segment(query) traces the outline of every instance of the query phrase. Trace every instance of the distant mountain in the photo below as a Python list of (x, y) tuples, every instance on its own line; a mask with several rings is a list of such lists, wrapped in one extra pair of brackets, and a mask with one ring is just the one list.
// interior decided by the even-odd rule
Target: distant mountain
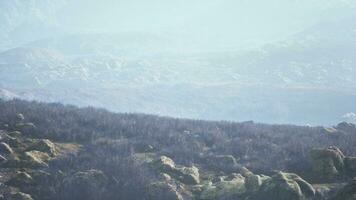
[(45, 101), (69, 103), (77, 105), (92, 105), (122, 112), (140, 112), (188, 118), (196, 118), (216, 120), (234, 120), (243, 121), (252, 119), (258, 121), (274, 123), (321, 124), (332, 124), (342, 120), (345, 114), (355, 112), (356, 71), (355, 67), (356, 39), (354, 18), (319, 24), (292, 37), (288, 40), (276, 42), (250, 51), (194, 51), (195, 44), (190, 44), (192, 48), (185, 46), (187, 43), (165, 35), (134, 32), (115, 34), (93, 34), (75, 35), (38, 40), (0, 53), (0, 84), (1, 88), (23, 98)]

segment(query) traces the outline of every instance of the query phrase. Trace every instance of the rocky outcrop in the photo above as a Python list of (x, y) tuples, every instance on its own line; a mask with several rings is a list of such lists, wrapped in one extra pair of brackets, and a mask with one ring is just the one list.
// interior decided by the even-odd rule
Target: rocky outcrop
[(265, 199), (274, 200), (302, 200), (313, 199), (315, 195), (315, 191), (313, 187), (308, 183), (296, 174), (279, 172), (267, 180), (263, 183), (258, 191), (255, 195), (253, 195), (251, 199), (256, 200), (267, 200)]
[(339, 148), (335, 147), (330, 147), (326, 149), (315, 149), (311, 151), (311, 157), (313, 173), (316, 175), (319, 180), (329, 181), (333, 181), (339, 178), (344, 177), (356, 177), (356, 157), (348, 157), (343, 154)]
[(154, 182), (156, 183), (152, 183), (147, 186), (146, 197), (147, 200), (183, 200), (183, 198), (182, 196), (173, 185), (170, 184), (165, 182)]
[(343, 174), (344, 170), (344, 161), (345, 157), (341, 150), (336, 147), (330, 147), (326, 149), (313, 149), (310, 154), (311, 155), (312, 167), (313, 172), (318, 178), (323, 179), (332, 180), (338, 177)]
[(88, 200), (98, 200), (105, 199), (105, 188), (108, 183), (108, 179), (102, 171), (96, 170), (88, 170), (84, 171), (78, 172), (69, 177), (65, 178), (61, 186), (60, 195), (62, 199), (71, 200), (85, 199)]
[(47, 139), (43, 139), (38, 141), (27, 150), (34, 150), (47, 153), (48, 155), (53, 156), (57, 155), (57, 149), (54, 143)]
[(159, 173), (165, 173), (185, 184), (192, 185), (198, 184), (200, 182), (199, 175), (199, 169), (194, 166), (190, 167), (182, 167), (176, 166), (173, 160), (165, 156), (162, 156), (151, 164)]
[(25, 154), (22, 160), (21, 161), (22, 164), (25, 168), (25, 166), (30, 167), (36, 168), (41, 167), (48, 167), (47, 161), (51, 160), (47, 153), (42, 152), (38, 151), (27, 151), (29, 152), (25, 152)]
[(264, 182), (270, 178), (270, 177), (263, 175), (256, 175), (252, 173), (249, 173), (245, 175), (245, 186), (248, 193), (254, 193), (258, 191), (263, 183)]
[(233, 175), (226, 177), (220, 177), (221, 180), (217, 182), (213, 183), (212, 182), (208, 182), (203, 185), (199, 199), (204, 200), (216, 200), (228, 198), (237, 195), (241, 195), (245, 193), (246, 192), (245, 183), (245, 178), (239, 174), (233, 174)]

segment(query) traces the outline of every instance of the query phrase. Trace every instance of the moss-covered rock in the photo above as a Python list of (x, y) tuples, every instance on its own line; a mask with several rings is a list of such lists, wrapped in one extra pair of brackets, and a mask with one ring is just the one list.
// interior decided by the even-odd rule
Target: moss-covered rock
[(204, 200), (216, 200), (223, 199), (237, 195), (241, 195), (245, 193), (246, 192), (245, 183), (245, 178), (238, 174), (228, 177), (222, 177), (221, 176), (220, 181), (214, 183), (210, 182), (206, 182), (203, 186), (201, 190), (202, 191), (200, 195), (199, 194), (199, 199)]
[(268, 199), (275, 200), (302, 200), (313, 199), (315, 195), (315, 191), (313, 187), (308, 183), (297, 175), (296, 174), (279, 172), (267, 180), (263, 183), (258, 191), (255, 195), (253, 195), (251, 199), (256, 200), (264, 200)]
[(338, 177), (344, 173), (344, 159), (345, 157), (341, 150), (336, 147), (330, 147), (326, 149), (313, 149), (310, 154), (311, 154), (312, 168), (313, 172), (318, 178), (328, 180), (332, 180)]
[(198, 168), (194, 166), (190, 167), (180, 167), (176, 166), (173, 160), (165, 156), (160, 156), (157, 160), (152, 162), (152, 166), (160, 173), (165, 173), (185, 184), (192, 185), (198, 184), (200, 181), (199, 173), (199, 169)]
[(183, 200), (183, 198), (182, 196), (173, 185), (170, 184), (165, 182), (155, 182), (148, 185), (146, 191), (146, 199), (149, 200)]

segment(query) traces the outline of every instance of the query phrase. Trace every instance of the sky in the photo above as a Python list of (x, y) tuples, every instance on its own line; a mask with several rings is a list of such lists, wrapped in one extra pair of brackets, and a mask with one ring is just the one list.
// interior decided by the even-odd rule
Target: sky
[(315, 24), (337, 18), (353, 15), (356, 4), (356, 0), (148, 0), (63, 0), (59, 1), (43, 0), (5, 0), (0, 2), (0, 37), (13, 41), (24, 41), (38, 39), (49, 36), (55, 36), (60, 34), (99, 33), (115, 33), (131, 31), (156, 33), (174, 36), (178, 38), (200, 42), (209, 45), (223, 43), (237, 46), (241, 44), (262, 43), (285, 39)]
[(186, 35), (188, 37), (205, 38), (208, 40), (216, 40), (225, 39), (226, 41), (235, 42), (246, 40), (259, 40), (263, 41), (284, 38), (301, 31), (307, 27), (324, 20), (329, 20), (352, 11), (356, 1), (340, 0), (228, 0), (152, 0), (148, 1), (138, 0), (132, 0), (128, 1), (120, 0), (104, 0), (100, 1), (92, 0), (86, 0), (84, 4), (83, 1), (73, 1), (59, 11), (60, 24), (74, 31), (108, 32), (137, 31), (165, 32)]

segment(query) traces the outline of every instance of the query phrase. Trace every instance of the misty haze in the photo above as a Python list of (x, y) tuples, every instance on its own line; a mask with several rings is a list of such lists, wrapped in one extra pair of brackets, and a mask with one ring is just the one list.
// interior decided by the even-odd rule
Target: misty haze
[(0, 0), (0, 199), (11, 200), (287, 200), (355, 200), (356, 190), (356, 103), (356, 1), (348, 0), (113, 0)]

